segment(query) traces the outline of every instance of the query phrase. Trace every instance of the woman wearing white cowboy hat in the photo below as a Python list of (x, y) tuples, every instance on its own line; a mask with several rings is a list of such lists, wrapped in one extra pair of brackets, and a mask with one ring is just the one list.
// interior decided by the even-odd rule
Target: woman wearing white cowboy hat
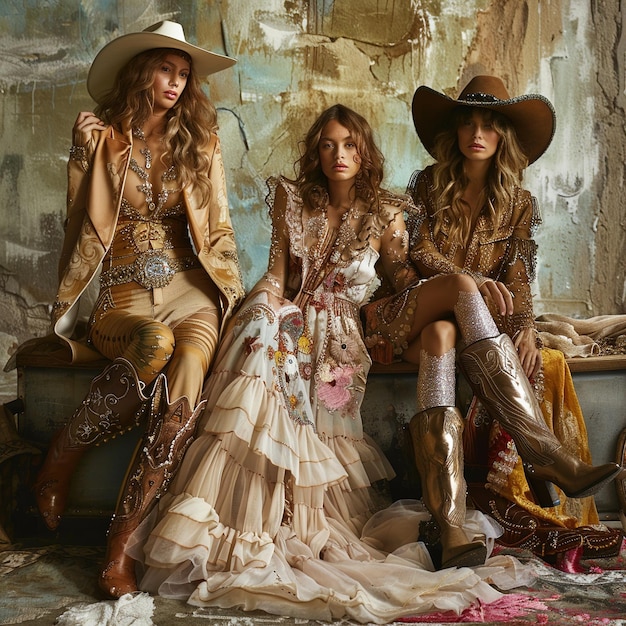
[[(167, 487), (193, 435), (196, 420), (203, 409), (202, 390), (222, 328), (244, 293), (229, 213), (215, 108), (200, 88), (200, 78), (233, 65), (235, 60), (187, 43), (181, 25), (166, 20), (139, 32), (122, 36), (107, 44), (95, 58), (86, 84), (97, 105), (95, 113), (81, 112), (75, 122), (68, 169), (68, 197), (66, 231), (59, 267), (60, 283), (53, 311), (53, 332), (70, 350), (73, 362), (104, 355), (113, 362), (94, 380), (81, 406), (53, 439), (34, 488), (38, 506), (49, 529), (57, 528), (65, 507), (71, 475), (85, 450), (147, 419), (145, 437), (130, 467), (110, 529), (105, 563), (99, 582), (103, 591), (114, 597), (136, 590), (134, 563), (124, 552), (127, 539)], [(99, 279), (99, 294), (89, 320), (86, 344), (73, 335), (79, 300)]]
[[(418, 364), (417, 413), (411, 421), (410, 430), (425, 503), (441, 529), (442, 567), (482, 564), (485, 552), (482, 542), (468, 539), (461, 526), (465, 513), (466, 486), (463, 474), (463, 419), (456, 405), (456, 345), (460, 348), (459, 363), (474, 392), (492, 420), (506, 430), (508, 441), (513, 441), (535, 485), (546, 487), (544, 480), (555, 483), (570, 497), (578, 498), (595, 493), (622, 470), (616, 463), (594, 467), (572, 455), (547, 427), (529, 379), (541, 369), (541, 352), (536, 342), (530, 285), (534, 272), (536, 246), (531, 236), (540, 219), (534, 198), (520, 186), (525, 167), (540, 157), (550, 144), (556, 124), (552, 105), (540, 94), (511, 98), (499, 77), (477, 75), (455, 100), (424, 86), (418, 88), (413, 98), (413, 118), (419, 137), (437, 163), (413, 175), (409, 188), (418, 210), (410, 219), (411, 257), (423, 281), (400, 294), (376, 301), (365, 308), (366, 330), (373, 358), (384, 361), (394, 356)], [(495, 465), (501, 467), (511, 460), (511, 443)], [(553, 505), (548, 493), (541, 494), (541, 505)]]

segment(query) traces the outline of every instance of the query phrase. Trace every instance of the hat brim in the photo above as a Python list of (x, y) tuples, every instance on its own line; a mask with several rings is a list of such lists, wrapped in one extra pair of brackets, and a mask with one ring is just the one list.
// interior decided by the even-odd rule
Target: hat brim
[(204, 49), (176, 38), (158, 33), (142, 31), (121, 36), (105, 45), (97, 54), (90, 68), (87, 79), (87, 89), (92, 98), (97, 102), (101, 102), (114, 86), (118, 72), (136, 55), (147, 50), (158, 48), (170, 48), (184, 51), (192, 58), (192, 71), (198, 76), (206, 76), (227, 69), (236, 63), (236, 59), (208, 51)]
[(452, 111), (459, 106), (468, 106), (489, 109), (500, 113), (508, 118), (515, 128), (518, 140), (530, 164), (537, 160), (548, 148), (553, 138), (556, 126), (556, 116), (551, 103), (544, 97), (538, 94), (530, 94), (494, 102), (487, 102), (460, 100), (453, 99), (426, 86), (419, 86), (414, 95), (412, 105), (413, 120), (418, 135), (426, 150), (433, 156), (435, 138), (448, 124)]

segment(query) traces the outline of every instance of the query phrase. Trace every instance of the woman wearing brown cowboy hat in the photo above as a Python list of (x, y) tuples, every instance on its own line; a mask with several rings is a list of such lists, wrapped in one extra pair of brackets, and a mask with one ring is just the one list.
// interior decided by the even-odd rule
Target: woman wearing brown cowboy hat
[(456, 405), (456, 361), (465, 375), (489, 422), (494, 421), (496, 436), (506, 442), (492, 466), (502, 471), (490, 473), (494, 483), (507, 480), (520, 454), (530, 481), (536, 486), (541, 506), (553, 505), (546, 482), (558, 485), (568, 497), (579, 498), (595, 493), (622, 470), (616, 463), (594, 467), (567, 450), (548, 428), (530, 382), (542, 370), (542, 353), (536, 340), (530, 284), (534, 274), (536, 246), (531, 236), (540, 219), (534, 198), (520, 186), (524, 169), (542, 155), (550, 144), (556, 124), (552, 104), (539, 94), (511, 98), (499, 77), (476, 76), (455, 100), (422, 85), (413, 98), (413, 117), (419, 137), (437, 163), (414, 175), (408, 187), (418, 210), (410, 219), (411, 257), (423, 280), (400, 294), (380, 299), (365, 307), (366, 334), (374, 359), (389, 362), (394, 356), (419, 365), (417, 389), (417, 414), (411, 419), (410, 430), (425, 503), (441, 530), (442, 567), (481, 564), (486, 553), (480, 540), (469, 540), (462, 527), (466, 509), (463, 452), (464, 419)]
[[(109, 531), (105, 563), (99, 582), (103, 592), (115, 597), (137, 589), (133, 561), (124, 553), (127, 539), (167, 487), (193, 435), (196, 420), (203, 409), (202, 390), (221, 330), (243, 293), (234, 235), (230, 220), (215, 109), (202, 90), (199, 78), (232, 66), (236, 61), (187, 43), (180, 23), (162, 21), (141, 32), (121, 36), (103, 47), (88, 72), (87, 89), (97, 103), (96, 111), (78, 113), (68, 167), (68, 200), (65, 238), (59, 265), (60, 283), (53, 313), (54, 334), (71, 349), (72, 361), (103, 355), (112, 361), (94, 381), (78, 410), (53, 439), (35, 486), (37, 504), (48, 528), (57, 529), (64, 511), (71, 476), (85, 451), (142, 421), (146, 432), (129, 469)], [(100, 291), (89, 321), (87, 344), (77, 341), (73, 333), (79, 302), (93, 284)]]

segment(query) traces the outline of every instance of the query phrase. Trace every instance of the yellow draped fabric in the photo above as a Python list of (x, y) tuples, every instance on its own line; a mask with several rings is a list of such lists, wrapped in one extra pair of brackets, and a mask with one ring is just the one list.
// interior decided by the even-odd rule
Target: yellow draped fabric
[[(495, 421), (491, 419), (475, 397), (470, 404), (464, 437), (465, 464), (469, 493), (476, 507), (495, 518), (502, 525), (503, 533), (496, 541), (505, 546), (525, 548), (546, 559), (567, 560), (565, 554), (574, 549), (582, 548), (578, 555), (588, 557), (610, 556), (618, 553), (623, 537), (621, 530), (607, 528), (600, 524), (594, 498), (569, 499), (555, 486), (561, 502), (556, 507), (543, 508), (536, 504), (525, 475), (522, 463), (511, 437)], [(543, 348), (543, 369), (537, 380), (533, 382), (545, 421), (566, 449), (586, 462), (591, 463), (587, 431), (570, 372), (562, 352)]]
[[(591, 463), (586, 426), (574, 387), (572, 378), (563, 353), (556, 350), (544, 348), (542, 352), (543, 362), (543, 385), (539, 385), (539, 399), (544, 418), (547, 424), (568, 451), (585, 461)], [(564, 493), (557, 488), (561, 503), (557, 507), (543, 508), (534, 503), (524, 472), (521, 460), (518, 456), (513, 470), (497, 491), (505, 498), (515, 502), (537, 517), (548, 521), (557, 526), (561, 525), (568, 528), (597, 524), (599, 520), (593, 496), (577, 499), (567, 498)]]

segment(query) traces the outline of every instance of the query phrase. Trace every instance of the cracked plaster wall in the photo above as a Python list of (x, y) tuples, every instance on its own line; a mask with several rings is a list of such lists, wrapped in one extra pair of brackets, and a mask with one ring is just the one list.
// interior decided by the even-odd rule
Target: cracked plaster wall
[(409, 110), (415, 87), (424, 83), (453, 96), (474, 74), (491, 73), (503, 76), (511, 94), (541, 92), (555, 104), (558, 120), (555, 138), (546, 155), (527, 170), (525, 183), (537, 196), (545, 219), (537, 237), (540, 248), (536, 292), (537, 312), (552, 311), (581, 317), (625, 312), (625, 222), (622, 206), (625, 154), (624, 99), (624, 18), (619, 0), (248, 0), (58, 0), (54, 2), (12, 1), (0, 5), (0, 346), (2, 359), (20, 342), (47, 332), (48, 312), (56, 289), (56, 265), (65, 210), (65, 167), (73, 122), (78, 111), (94, 107), (84, 87), (89, 64), (98, 50), (117, 35), (141, 29), (163, 18), (183, 22), (188, 40), (238, 58), (238, 65), (209, 79), (208, 89), (219, 110), (220, 132), (226, 164), (231, 208), (247, 287), (252, 286), (266, 264), (270, 230), (264, 201), (266, 177), (279, 173), (291, 175), (299, 140), (320, 110), (339, 100), (369, 118), (386, 156), (387, 187), (402, 192), (412, 170), (431, 162), (415, 136)]

